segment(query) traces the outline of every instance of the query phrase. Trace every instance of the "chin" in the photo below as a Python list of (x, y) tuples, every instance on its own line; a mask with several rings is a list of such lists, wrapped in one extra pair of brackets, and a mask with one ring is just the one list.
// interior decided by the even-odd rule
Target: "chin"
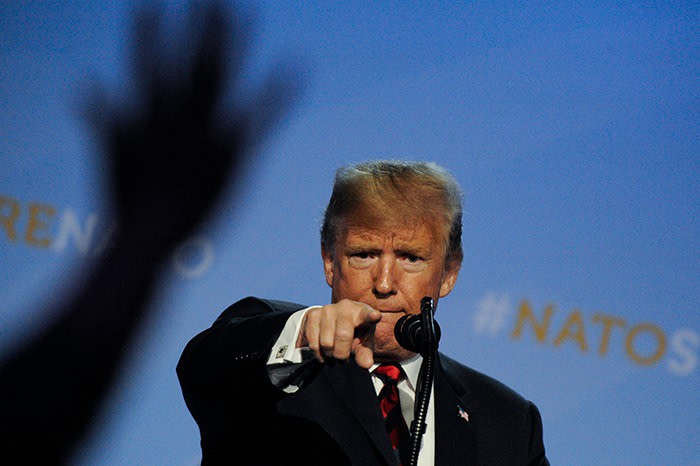
[(390, 323), (380, 322), (377, 326), (375, 333), (375, 346), (374, 351), (375, 361), (380, 362), (402, 361), (411, 357), (415, 354), (405, 349), (399, 345), (394, 336), (394, 322)]

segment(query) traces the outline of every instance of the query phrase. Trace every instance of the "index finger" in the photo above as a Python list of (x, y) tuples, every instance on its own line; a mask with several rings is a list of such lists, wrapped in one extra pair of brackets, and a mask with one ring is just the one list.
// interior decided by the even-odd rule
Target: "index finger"
[(381, 318), (381, 313), (366, 304), (346, 300), (342, 300), (333, 306), (338, 311), (332, 315), (334, 317), (332, 325), (324, 325), (322, 331), (321, 346), (329, 349), (333, 358), (340, 360), (347, 360), (353, 351), (353, 340), (357, 338), (367, 338), (368, 334), (373, 333), (374, 326)]
[(357, 315), (358, 320), (356, 326), (357, 327), (362, 327), (376, 324), (378, 322), (381, 320), (382, 316), (381, 312), (375, 309), (370, 306), (365, 304)]

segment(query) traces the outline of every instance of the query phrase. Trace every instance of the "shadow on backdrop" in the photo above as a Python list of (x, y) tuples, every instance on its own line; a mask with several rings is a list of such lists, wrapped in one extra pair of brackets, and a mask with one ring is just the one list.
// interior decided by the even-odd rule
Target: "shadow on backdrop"
[(239, 84), (248, 35), (239, 16), (217, 2), (190, 9), (186, 31), (176, 40), (164, 31), (162, 10), (145, 8), (134, 15), (131, 51), (131, 83), (136, 96), (136, 106), (120, 106), (95, 84), (86, 107), (88, 119), (104, 148), (107, 195), (113, 202), (117, 229), (113, 244), (65, 303), (54, 303), (59, 309), (48, 329), (5, 358), (0, 373), (1, 453), (6, 464), (61, 464), (69, 458), (100, 407), (100, 403), (120, 367), (121, 360), (139, 323), (148, 311), (148, 300), (157, 282), (159, 266), (180, 243), (208, 218), (216, 202), (241, 172), (252, 153), (252, 147), (280, 117), (300, 88), (287, 67), (275, 69), (250, 101), (223, 102), (227, 86)]

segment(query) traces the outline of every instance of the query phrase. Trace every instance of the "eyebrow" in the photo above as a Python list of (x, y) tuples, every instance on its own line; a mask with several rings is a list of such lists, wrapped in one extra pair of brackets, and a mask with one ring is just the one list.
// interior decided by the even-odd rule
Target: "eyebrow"
[(356, 245), (347, 245), (345, 249), (347, 254), (354, 254), (360, 252), (376, 253), (381, 251), (381, 248), (373, 247), (367, 244), (358, 244)]
[[(399, 243), (395, 245), (394, 250), (395, 253), (401, 255), (412, 255), (427, 259), (430, 257), (430, 248), (428, 248)], [(380, 253), (384, 248), (373, 246), (370, 241), (360, 239), (354, 244), (347, 244), (345, 248), (347, 254), (355, 254), (360, 252), (375, 253)]]
[[(345, 239), (345, 248), (347, 253), (368, 252), (373, 253), (380, 252), (383, 248), (384, 242), (386, 238), (381, 235), (376, 235), (369, 232), (356, 232), (351, 235), (349, 231)], [(434, 243), (429, 240), (427, 244), (412, 244), (411, 239), (406, 240), (393, 236), (393, 250), (398, 254), (413, 255), (428, 259), (427, 258), (432, 257)], [(378, 242), (381, 244), (377, 247)]]
[(429, 249), (417, 247), (416, 248), (408, 247), (400, 247), (395, 248), (395, 252), (398, 254), (409, 255), (420, 257), (426, 259), (430, 257), (430, 253)]

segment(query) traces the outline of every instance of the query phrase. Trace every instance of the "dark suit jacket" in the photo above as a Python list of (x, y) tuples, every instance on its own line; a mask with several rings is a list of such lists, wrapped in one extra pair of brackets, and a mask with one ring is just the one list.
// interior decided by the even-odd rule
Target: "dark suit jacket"
[[(369, 373), (352, 362), (320, 365), (307, 384), (293, 395), (286, 394), (270, 383), (265, 364), (272, 346), (290, 314), (306, 306), (249, 297), (236, 303), (223, 312), (212, 326), (192, 339), (185, 349), (177, 369), (185, 400), (200, 429), (204, 464), (319, 465), (396, 465)], [(540, 414), (535, 406), (501, 383), (440, 354), (434, 381), (435, 403), (435, 465), (548, 465), (543, 444)], [(468, 415), (468, 421), (458, 414), (460, 406)]]

